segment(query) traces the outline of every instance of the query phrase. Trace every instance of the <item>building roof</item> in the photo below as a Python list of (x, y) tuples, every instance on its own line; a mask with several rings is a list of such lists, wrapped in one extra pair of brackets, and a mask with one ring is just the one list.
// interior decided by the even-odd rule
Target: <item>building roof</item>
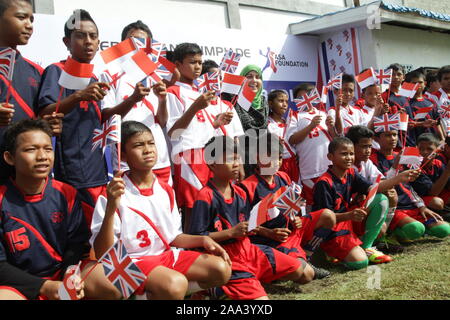
[(450, 33), (450, 15), (416, 8), (408, 7), (385, 3), (384, 1), (374, 1), (374, 2), (361, 6), (350, 8), (316, 17), (296, 23), (290, 24), (289, 29), (290, 33), (295, 35), (304, 34), (308, 34), (317, 35), (351, 27), (357, 27), (376, 23), (396, 25), (435, 31), (446, 33)]

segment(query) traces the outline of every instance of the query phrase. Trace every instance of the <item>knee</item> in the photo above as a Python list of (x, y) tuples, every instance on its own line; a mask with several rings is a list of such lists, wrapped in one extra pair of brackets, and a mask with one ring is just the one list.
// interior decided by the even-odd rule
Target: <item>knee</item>
[(186, 293), (188, 286), (188, 281), (185, 276), (181, 274), (177, 274), (167, 278), (163, 281), (161, 281), (159, 287), (154, 290), (160, 291), (165, 297), (169, 297), (172, 299), (183, 299)]
[(422, 237), (425, 231), (425, 226), (421, 223), (418, 221), (414, 221), (416, 222), (412, 222), (405, 225), (400, 228), (396, 229), (395, 233), (401, 238), (409, 240), (414, 240), (418, 239)]
[(437, 197), (433, 197), (428, 205), (428, 206), (430, 209), (439, 211), (444, 209), (445, 204), (443, 200), (441, 198)]
[(428, 229), (427, 232), (430, 235), (441, 239), (446, 237), (450, 235), (450, 224), (446, 222), (443, 222)]
[(310, 265), (308, 264), (307, 264), (304, 269), (302, 275), (299, 280), (298, 283), (302, 284), (306, 284), (310, 282), (314, 279), (314, 271)]
[(211, 281), (210, 282), (212, 287), (221, 286), (227, 283), (229, 280), (231, 276), (231, 267), (221, 258), (217, 257), (216, 261), (210, 269), (210, 277)]
[(377, 194), (375, 198), (374, 197), (374, 202), (379, 204), (381, 206), (382, 210), (386, 215), (389, 209), (389, 201), (388, 197), (383, 194)]
[(334, 212), (328, 209), (324, 209), (321, 214), (320, 219), (320, 221), (321, 227), (329, 229), (332, 229), (336, 224), (336, 216)]

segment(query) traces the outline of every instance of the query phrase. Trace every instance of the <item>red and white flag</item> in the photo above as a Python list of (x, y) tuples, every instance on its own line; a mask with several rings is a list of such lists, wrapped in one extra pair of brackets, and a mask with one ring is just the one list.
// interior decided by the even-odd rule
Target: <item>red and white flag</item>
[(108, 70), (113, 74), (122, 71), (122, 65), (126, 60), (131, 58), (135, 53), (139, 51), (139, 46), (138, 48), (135, 41), (133, 38), (129, 38), (111, 47), (100, 52), (100, 54)]
[(287, 190), (288, 186), (283, 186), (274, 193), (271, 193), (265, 197), (253, 207), (250, 213), (248, 222), (249, 222), (248, 230), (250, 231), (253, 230), (260, 225), (278, 216), (281, 211), (272, 204)]
[(106, 277), (110, 280), (112, 284), (120, 290), (124, 299), (128, 299), (146, 279), (146, 276), (137, 265), (133, 263), (127, 252), (124, 244), (119, 240), (103, 255), (99, 261), (103, 265)]
[(10, 48), (0, 49), (0, 74), (10, 81), (12, 81), (14, 69), (16, 52), (14, 49)]
[(93, 64), (81, 63), (75, 60), (70, 57), (69, 56), (64, 64), (64, 68), (60, 76), (58, 83), (61, 87), (72, 90), (81, 90), (86, 88), (89, 84), (93, 75), (94, 66)]
[(414, 116), (414, 120), (419, 120), (423, 119), (433, 110), (433, 106), (429, 107), (425, 107), (420, 109), (416, 111)]
[(373, 201), (377, 193), (378, 189), (382, 177), (381, 173), (377, 178), (375, 184), (370, 187), (367, 195), (365, 200), (363, 204), (363, 208), (368, 208)]
[(93, 138), (92, 143), (92, 151), (94, 151), (97, 147), (101, 147), (104, 154), (106, 146), (116, 143), (120, 143), (121, 139), (121, 116), (116, 114), (109, 119), (104, 122), (101, 129), (95, 129)]
[(414, 97), (419, 86), (419, 85), (417, 82), (416, 84), (412, 83), (404, 82), (401, 87), (398, 93), (398, 95), (403, 96), (408, 98), (412, 98)]
[(418, 148), (414, 147), (406, 147), (403, 152), (400, 158), (399, 164), (410, 165), (414, 168), (419, 168), (423, 160), (423, 158), (420, 154)]
[(222, 83), (221, 92), (225, 93), (229, 93), (234, 95), (238, 94), (246, 78), (243, 76), (230, 74), (225, 72), (224, 74), (223, 72), (223, 78)]
[(241, 54), (235, 53), (230, 48), (225, 54), (219, 67), (219, 69), (225, 72), (234, 74), (239, 64), (240, 58), (241, 58)]
[(247, 111), (249, 110), (254, 99), (256, 95), (256, 91), (255, 93), (248, 85), (248, 83), (249, 82), (245, 81), (242, 89), (239, 93), (238, 95), (237, 102), (243, 109)]
[(319, 94), (317, 90), (317, 88), (315, 88), (309, 92), (301, 96), (301, 98), (295, 99), (292, 101), (294, 102), (296, 107), (294, 109), (295, 111), (300, 112), (304, 112), (306, 111), (314, 108), (314, 104), (320, 103), (321, 99)]
[(377, 79), (375, 75), (375, 73), (372, 67), (362, 73), (356, 76), (355, 77), (356, 80), (361, 88), (362, 89), (372, 85), (377, 84)]
[(402, 131), (406, 131), (408, 130), (408, 126), (409, 118), (408, 114), (404, 113), (398, 113), (399, 119), (399, 130)]
[(131, 57), (132, 58), (127, 60), (122, 64), (122, 68), (125, 73), (127, 78), (136, 83), (143, 80), (148, 76), (155, 72), (157, 66), (151, 59), (143, 50), (139, 50), (138, 52)]
[(68, 267), (64, 276), (62, 283), (58, 289), (58, 293), (60, 300), (78, 300), (77, 295), (77, 287), (81, 285), (81, 269), (80, 271), (81, 262), (77, 265), (73, 265)]

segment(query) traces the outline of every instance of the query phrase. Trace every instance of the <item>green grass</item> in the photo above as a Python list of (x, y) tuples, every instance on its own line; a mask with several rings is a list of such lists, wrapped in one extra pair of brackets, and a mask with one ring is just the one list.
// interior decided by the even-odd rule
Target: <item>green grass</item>
[(435, 238), (427, 237), (407, 246), (405, 252), (401, 254), (393, 255), (394, 261), (387, 264), (378, 265), (380, 273), (380, 289), (368, 289), (368, 278), (373, 276), (373, 270), (370, 274), (367, 269), (355, 271), (350, 271), (339, 265), (334, 265), (320, 260), (316, 265), (327, 268), (333, 273), (328, 279), (316, 280), (308, 284), (300, 286), (291, 282), (283, 282), (265, 286), (270, 298), (274, 300), (353, 300), (357, 299), (380, 300), (450, 300), (450, 238), (442, 240)]

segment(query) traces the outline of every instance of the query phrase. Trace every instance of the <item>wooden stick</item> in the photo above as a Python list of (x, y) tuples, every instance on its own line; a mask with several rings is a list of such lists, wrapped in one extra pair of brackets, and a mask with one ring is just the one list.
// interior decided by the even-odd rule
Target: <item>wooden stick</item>
[(99, 261), (96, 261), (96, 263), (94, 265), (88, 272), (84, 277), (85, 278), (81, 279), (81, 282), (84, 282), (89, 275), (95, 268), (99, 263)]
[(61, 100), (64, 88), (61, 86), (58, 98), (55, 109), (55, 113), (58, 113), (61, 102)]

